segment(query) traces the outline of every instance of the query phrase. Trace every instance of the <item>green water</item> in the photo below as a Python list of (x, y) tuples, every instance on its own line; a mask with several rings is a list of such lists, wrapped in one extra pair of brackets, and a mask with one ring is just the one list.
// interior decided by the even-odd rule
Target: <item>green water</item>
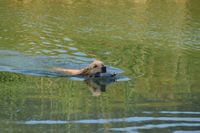
[[(167, 133), (171, 132), (176, 133), (200, 132), (200, 42), (200, 0), (110, 0), (104, 1), (96, 0), (92, 1), (60, 0), (0, 0), (0, 132), (17, 133), (61, 132), (82, 133), (97, 133), (126, 132), (130, 133), (141, 132), (156, 132)], [(61, 77), (57, 75), (52, 76), (51, 68), (56, 67), (79, 68), (86, 66), (94, 59), (102, 60), (107, 65), (115, 71), (124, 71), (119, 79), (119, 82), (110, 82), (104, 85), (104, 90), (91, 88), (91, 84), (98, 83), (95, 81), (80, 81), (76, 79), (68, 77)]]

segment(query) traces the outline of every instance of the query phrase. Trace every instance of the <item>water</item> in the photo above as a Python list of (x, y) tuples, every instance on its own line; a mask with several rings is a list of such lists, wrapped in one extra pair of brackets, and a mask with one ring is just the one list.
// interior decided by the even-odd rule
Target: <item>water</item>
[[(199, 74), (200, 58), (200, 20), (199, 9), (200, 1), (196, 0), (167, 0), (163, 1), (155, 0), (142, 0), (122, 1), (118, 0), (96, 1), (83, 1), (65, 0), (61, 1), (49, 0), (20, 0), (0, 0), (0, 7), (0, 110), (0, 132), (22, 133), (55, 132), (98, 132), (120, 132), (135, 133), (142, 132), (183, 133), (200, 133), (200, 89), (200, 78)], [(92, 79), (86, 79), (82, 77), (73, 77), (56, 73), (51, 69), (55, 67), (81, 68), (86, 66), (95, 59), (102, 60), (109, 67), (109, 71), (119, 73), (118, 77), (114, 78)]]

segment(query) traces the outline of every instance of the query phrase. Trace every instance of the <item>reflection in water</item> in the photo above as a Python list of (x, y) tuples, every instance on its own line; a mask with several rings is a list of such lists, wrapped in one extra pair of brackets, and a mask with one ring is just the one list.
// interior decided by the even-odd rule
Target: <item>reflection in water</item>
[(97, 96), (101, 95), (101, 92), (105, 92), (106, 90), (107, 85), (108, 85), (115, 82), (116, 81), (116, 77), (105, 77), (101, 78), (89, 78), (85, 80), (85, 82), (90, 88), (91, 93), (92, 91), (93, 96)]

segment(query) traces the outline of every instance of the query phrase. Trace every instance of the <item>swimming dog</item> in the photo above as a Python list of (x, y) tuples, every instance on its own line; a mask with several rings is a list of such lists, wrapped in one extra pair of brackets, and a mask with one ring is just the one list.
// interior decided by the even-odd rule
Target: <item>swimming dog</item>
[(91, 64), (84, 68), (80, 69), (74, 69), (58, 68), (54, 68), (54, 70), (60, 72), (71, 75), (79, 75), (86, 76), (90, 76), (94, 75), (98, 73), (104, 73), (106, 72), (106, 68), (103, 62), (98, 60), (96, 60), (91, 63)]

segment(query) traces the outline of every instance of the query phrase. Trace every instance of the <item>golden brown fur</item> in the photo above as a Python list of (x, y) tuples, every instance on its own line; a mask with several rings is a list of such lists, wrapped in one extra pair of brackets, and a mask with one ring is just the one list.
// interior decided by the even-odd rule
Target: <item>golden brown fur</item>
[(92, 75), (98, 72), (102, 72), (102, 67), (104, 67), (104, 66), (103, 62), (99, 61), (100, 60), (96, 60), (94, 61), (93, 61), (90, 65), (85, 68), (81, 69), (74, 69), (58, 68), (54, 68), (55, 71), (56, 69), (56, 71), (72, 75)]

